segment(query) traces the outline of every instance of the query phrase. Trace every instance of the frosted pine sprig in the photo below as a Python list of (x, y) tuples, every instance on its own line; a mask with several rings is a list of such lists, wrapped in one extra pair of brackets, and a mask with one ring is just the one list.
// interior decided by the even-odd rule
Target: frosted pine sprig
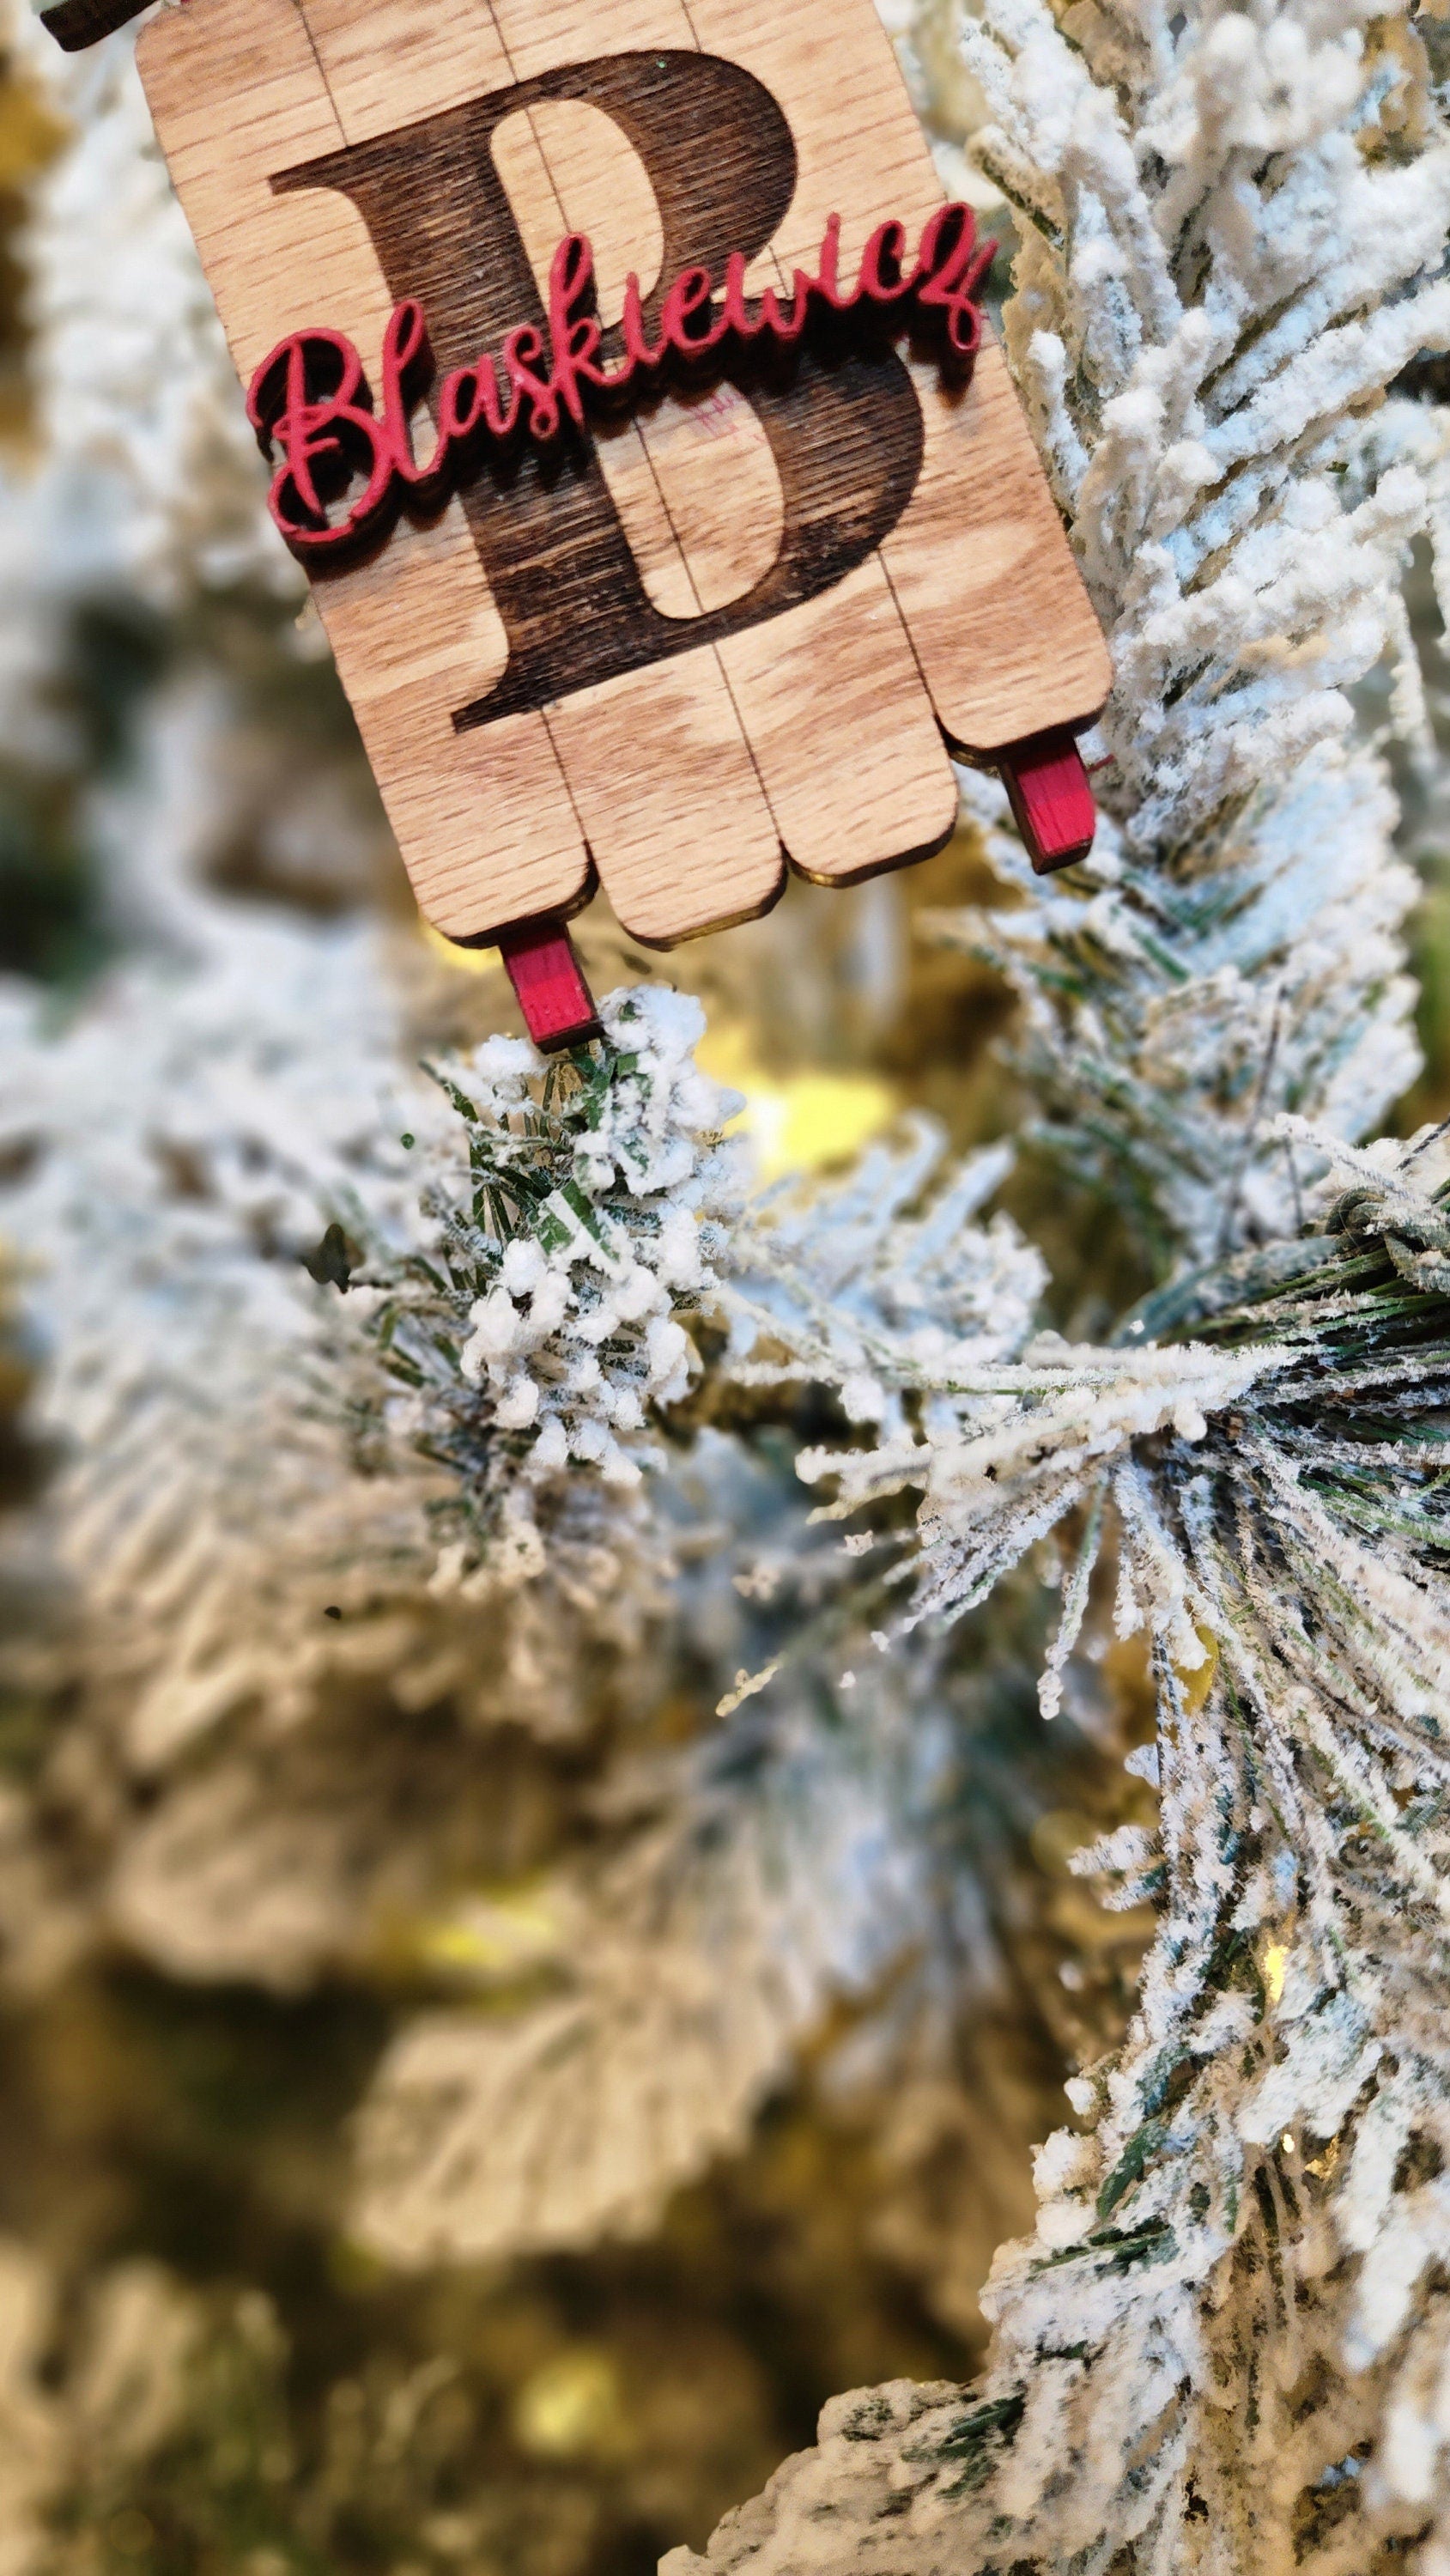
[(901, 1419), (901, 1390), (914, 1383), (929, 1387), (945, 1353), (957, 1349), (983, 1365), (1016, 1354), (1026, 1337), (1047, 1279), (1042, 1259), (1000, 1210), (981, 1223), (981, 1212), (1012, 1168), (1011, 1147), (997, 1145), (952, 1163), (937, 1123), (920, 1114), (903, 1121), (897, 1134), (870, 1147), (843, 1177), (784, 1183), (755, 1200), (733, 1233), (723, 1300), (731, 1325), (729, 1374), (757, 1387), (806, 1381), (836, 1390), (848, 1418), (875, 1423)]
[[(560, 1363), (537, 1332), (528, 1356), (582, 1453), (520, 1485), (520, 1433), (492, 1442), (490, 1377), (460, 1365), (524, 1212), (549, 1227), (556, 1193), (594, 1251), (622, 1224), (674, 1278), (698, 1258), (699, 1223), (686, 1204), (703, 1153), (691, 1116), (722, 1105), (689, 1064), (690, 1005), (621, 1004), (617, 1022), (640, 1042), (597, 1083), (567, 1083), (573, 1111), (510, 1141), (507, 1121), (527, 1098), (531, 1050), (495, 1041), (493, 1170), (519, 1148), (504, 1236), (478, 1226), (489, 1272), (450, 1305), (436, 1285), (443, 1218), (419, 1238), (416, 1166), (470, 1182), (466, 1130), (438, 1090), (404, 1062), (401, 998), (375, 936), (354, 923), (322, 929), (209, 896), (179, 875), (170, 913), (198, 955), (126, 962), (62, 1024), (18, 988), (2, 997), (7, 1050), (0, 1127), (11, 1149), (3, 1218), (25, 1308), (43, 1316), (45, 1357), (28, 1418), (54, 1463), (35, 1512), (9, 1532), (13, 1567), (42, 1605), (40, 1682), (56, 1696), (55, 1744), (0, 1867), (0, 1941), (32, 1975), (105, 1927), (169, 1971), (297, 1988), (332, 1963), (367, 1964), (388, 1922), (428, 1913), (476, 1792), (477, 1740), (499, 1719), (557, 1737), (586, 1732), (619, 1657), (644, 1691), (643, 1640), (663, 1609), (670, 1540), (601, 1469), (599, 1388), (580, 1382), (601, 1344), (562, 1332)], [(386, 1242), (403, 1278), (393, 1319), (404, 1341), (424, 1323), (406, 1300), (410, 1260), (455, 1336), (443, 1383), (473, 1426), (467, 1462), (495, 1481), (464, 1510), (456, 1470), (415, 1433), (420, 1391), (381, 1374), (364, 1328), (372, 1292), (348, 1287), (363, 1240)], [(618, 1459), (637, 1478), (645, 1430), (621, 1433), (622, 1390), (684, 1386), (689, 1356), (655, 1269), (605, 1258), (564, 1298), (569, 1314), (597, 1324), (604, 1296), (635, 1289), (601, 1359)], [(87, 1825), (58, 1884), (42, 1814), (71, 1815), (77, 1779), (86, 1781)], [(438, 1711), (420, 1765), (412, 1725), (421, 1708)], [(458, 1416), (436, 1404), (426, 1422), (455, 1438)], [(382, 1421), (390, 1393), (410, 1418)]]
[(1024, 1004), (1017, 1052), (1066, 1169), (1119, 1198), (1156, 1257), (1208, 1257), (1294, 1226), (1304, 1177), (1271, 1132), (1285, 1108), (1349, 1138), (1373, 1132), (1417, 1066), (1402, 934), (1415, 880), (1392, 856), (1393, 808), (1377, 756), (1354, 737), (1349, 691), (1387, 651), (1396, 669), (1393, 720), (1413, 732), (1422, 702), (1398, 588), (1411, 539), (1444, 528), (1449, 442), (1433, 412), (1384, 392), (1417, 349), (1450, 340), (1444, 244), (1450, 209), (1443, 28), (1393, 9), (1102, 7), (1080, 0), (1058, 21), (1036, 0), (989, 1), (957, 22), (964, 59), (986, 102), (973, 148), (1019, 209), (1021, 241), (1004, 318), (1009, 356), (1112, 647), (1116, 678), (1095, 778), (1104, 820), (1092, 860), (1049, 887), (1032, 879), (989, 782), (966, 780), (998, 865), (1025, 900), (985, 921), (944, 920), (941, 935), (984, 949), (1007, 971)]
[[(912, 2570), (1027, 2565), (1194, 2567), (1206, 2531), (1247, 2571), (1358, 2567), (1392, 2538), (1444, 2551), (1450, 2420), (1439, 2394), (1450, 2332), (1437, 2283), (1449, 2222), (1441, 2176), (1450, 2142), (1450, 2056), (1443, 2001), (1450, 1965), (1450, 1523), (1443, 1464), (1450, 1411), (1450, 1186), (1433, 1184), (1442, 1135), (1396, 1157), (1356, 1158), (1322, 1232), (1188, 1280), (1141, 1311), (1129, 1341), (1186, 1331), (1201, 1398), (1212, 1360), (1243, 1370), (1202, 1414), (1121, 1421), (1077, 1479), (1083, 1505), (1093, 1476), (1118, 1524), (1120, 1625), (1146, 1627), (1160, 1699), (1158, 1832), (1126, 1827), (1080, 1857), (1114, 1902), (1152, 1901), (1162, 1922), (1124, 2049), (1068, 2087), (1083, 2127), (1051, 2140), (1038, 2159), (1038, 2235), (1000, 2256), (987, 2299), (998, 2326), (991, 2377), (978, 2392), (886, 2390), (827, 2409), (821, 2452), (805, 2456), (711, 2545), (710, 2568)], [(974, 1520), (1026, 1532), (1014, 1493), (1042, 1389), (1003, 1387)], [(1160, 1381), (1175, 1344), (1123, 1353), (1118, 1388)], [(1092, 1377), (1081, 1375), (1077, 1401), (1093, 1421)]]
[(525, 1040), (490, 1038), (471, 1062), (437, 1074), (459, 1122), (448, 1150), (432, 1155), (424, 1198), (425, 1239), (373, 1273), (379, 1297), (371, 1325), (383, 1371), (403, 1390), (384, 1409), (386, 1428), (453, 1474), (457, 1506), (453, 1564), (459, 1576), (504, 1547), (535, 1572), (545, 1561), (531, 1497), (551, 1480), (581, 1468), (627, 1490), (662, 1456), (652, 1425), (686, 1394), (700, 1361), (684, 1323), (714, 1283), (713, 1263), (738, 1200), (735, 1154), (721, 1132), (739, 1102), (696, 1071), (692, 1051), (704, 1018), (694, 1000), (644, 986), (614, 994), (601, 1007), (605, 1039), (549, 1069)]

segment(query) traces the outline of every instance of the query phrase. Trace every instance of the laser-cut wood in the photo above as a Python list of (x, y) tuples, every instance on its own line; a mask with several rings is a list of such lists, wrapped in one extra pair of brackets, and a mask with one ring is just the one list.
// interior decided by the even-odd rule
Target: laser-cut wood
[[(953, 826), (956, 794), (941, 734), (980, 757), (1092, 718), (1108, 688), (1107, 657), (998, 351), (985, 345), (964, 389), (930, 352), (807, 343), (785, 371), (734, 362), (697, 385), (657, 388), (625, 421), (587, 428), (566, 453), (484, 468), (434, 516), (404, 514), (363, 560), (315, 574), (316, 595), (421, 906), (449, 936), (477, 939), (577, 909), (597, 873), (633, 934), (658, 945), (766, 908), (780, 889), (784, 854), (814, 879), (846, 882), (938, 847)], [(651, 335), (665, 288), (694, 262), (720, 280), (729, 250), (745, 254), (747, 291), (789, 296), (795, 265), (815, 266), (828, 216), (839, 215), (844, 288), (873, 229), (899, 215), (913, 244), (943, 195), (872, 0), (357, 0), (188, 0), (145, 28), (137, 53), (160, 138), (245, 380), (288, 334), (326, 324), (357, 344), (373, 387), (389, 311), (408, 294), (424, 307), (440, 378), (545, 308), (551, 243), (568, 231), (589, 233), (607, 326), (635, 268)]]
[[(506, 665), (507, 639), (457, 504), (431, 530), (401, 523), (381, 556), (317, 585), (316, 597), (420, 906), (443, 933), (461, 940), (546, 910), (567, 914), (588, 897), (590, 858), (541, 715), (525, 714), (487, 748), (454, 731), (452, 709)], [(328, 312), (364, 346), (378, 348), (392, 298), (360, 215), (336, 192), (275, 195), (271, 175), (348, 142), (308, 21), (290, 0), (195, 0), (145, 28), (137, 48), (150, 103), (183, 207), (199, 242), (234, 359), (245, 380), (282, 333)], [(340, 41), (337, 11), (320, 24), (324, 48)], [(432, 77), (450, 78), (446, 48), (433, 48)], [(341, 96), (349, 92), (336, 52), (331, 55)], [(370, 102), (357, 96), (359, 139)]]
[(145, 0), (57, 0), (57, 4), (40, 12), (41, 23), (63, 51), (73, 52), (86, 49), (133, 18)]
[(550, 728), (602, 881), (624, 926), (644, 944), (662, 947), (709, 928), (755, 917), (776, 901), (785, 878), (781, 847), (728, 685), (712, 647), (573, 692), (548, 712)]
[[(965, 391), (953, 387), (930, 359), (909, 361), (925, 430), (923, 465), (910, 509), (882, 544), (882, 556), (939, 721), (954, 744), (979, 757), (1052, 725), (1083, 725), (1100, 713), (1112, 679), (1106, 648), (1078, 576), (1000, 350), (987, 340)], [(690, 0), (691, 19), (702, 47), (727, 51), (781, 100), (791, 123), (800, 166), (791, 208), (772, 246), (783, 267), (808, 259), (830, 212), (842, 214), (842, 272), (852, 275), (869, 229), (887, 212), (917, 227), (942, 200), (942, 188), (876, 8), (850, 5), (833, 14), (828, 62), (813, 11), (774, 0)]]
[[(757, 413), (732, 386), (719, 385), (701, 396), (665, 394), (628, 418), (594, 427), (601, 465), (651, 603), (667, 615), (686, 620), (743, 595), (775, 562), (784, 529), (779, 477)], [(621, 319), (626, 277), (633, 271), (647, 296), (663, 276), (665, 245), (648, 173), (620, 130), (600, 110), (547, 101), (501, 126), (493, 147), (541, 297), (547, 298), (550, 263), (563, 232), (587, 236), (595, 253), (599, 316), (611, 326)]]
[(438, 10), (434, 0), (371, 0), (364, 10), (353, 0), (306, 0), (305, 25), (340, 126), (348, 142), (371, 139), (513, 81), (507, 51), (488, 12), (482, 8)]

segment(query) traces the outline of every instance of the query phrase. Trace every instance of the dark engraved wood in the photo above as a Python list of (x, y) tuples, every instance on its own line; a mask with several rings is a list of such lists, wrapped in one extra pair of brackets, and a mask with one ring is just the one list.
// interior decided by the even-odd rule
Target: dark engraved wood
[[(570, 430), (547, 453), (524, 443), (507, 462), (485, 457), (461, 493), (470, 531), (509, 636), (509, 666), (490, 691), (453, 712), (459, 730), (551, 703), (577, 690), (737, 634), (830, 589), (873, 552), (905, 512), (922, 465), (922, 414), (907, 370), (892, 348), (841, 328), (779, 358), (738, 359), (720, 373), (751, 401), (772, 447), (785, 504), (783, 540), (772, 568), (742, 599), (688, 620), (668, 618), (650, 600), (597, 457), (594, 429)], [(335, 188), (363, 215), (394, 301), (415, 297), (425, 309), (440, 377), (527, 320), (543, 329), (547, 319), (520, 232), (493, 160), (492, 137), (505, 118), (545, 100), (584, 99), (617, 122), (650, 174), (665, 236), (660, 285), (644, 303), (646, 325), (656, 332), (663, 282), (693, 263), (720, 272), (731, 249), (753, 258), (769, 244), (790, 203), (797, 167), (789, 129), (771, 95), (743, 68), (705, 54), (671, 51), (619, 55), (567, 67), (277, 174), (274, 190)], [(604, 357), (617, 364), (624, 343), (618, 329), (604, 335)]]
[(41, 23), (62, 49), (69, 52), (84, 50), (140, 14), (147, 0), (58, 0), (58, 4), (41, 11)]

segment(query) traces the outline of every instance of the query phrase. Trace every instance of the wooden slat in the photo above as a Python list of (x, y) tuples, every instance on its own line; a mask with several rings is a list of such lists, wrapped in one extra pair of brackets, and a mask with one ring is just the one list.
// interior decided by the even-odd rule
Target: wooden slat
[(541, 715), (528, 713), (458, 734), (450, 721), (462, 685), (485, 691), (502, 673), (508, 658), (507, 636), (467, 530), (461, 503), (454, 499), (435, 526), (400, 531), (372, 564), (317, 588), (320, 605), (396, 838), (407, 857), (419, 906), (439, 930), (456, 939), (484, 936), (503, 922), (572, 908), (585, 893), (590, 879), (582, 835)]
[[(406, 866), (425, 911), (457, 936), (548, 908), (567, 911), (585, 896), (590, 880), (589, 856), (542, 718), (532, 714), (481, 733), (455, 734), (450, 713), (486, 688), (502, 666), (503, 630), (459, 508), (451, 507), (432, 530), (402, 522), (372, 565), (318, 581), (315, 594)], [(334, 191), (272, 195), (269, 177), (346, 141), (303, 15), (291, 0), (194, 0), (192, 7), (164, 11), (141, 32), (137, 58), (163, 150), (206, 268), (243, 381), (283, 335), (323, 319), (347, 331), (369, 358), (378, 348), (392, 302), (360, 215)], [(444, 86), (453, 77), (444, 43), (410, 56), (410, 109), (427, 112), (424, 64)], [(346, 63), (346, 28), (362, 26), (367, 14), (353, 3), (344, 28), (328, 27), (345, 96), (367, 97)]]
[(541, 295), (547, 299), (550, 266), (561, 234), (569, 229), (587, 234), (593, 251), (599, 318), (607, 326), (619, 322), (628, 274), (635, 273), (644, 297), (658, 284), (665, 247), (659, 209), (645, 167), (617, 125), (602, 110), (582, 101), (544, 99), (503, 119), (493, 138), (493, 160), (508, 194)]
[(639, 428), (649, 467), (686, 570), (686, 585), (668, 598), (649, 586), (664, 613), (681, 618), (724, 606), (744, 596), (770, 572), (779, 552), (784, 526), (784, 498), (772, 447), (756, 412), (732, 384), (722, 382), (695, 402), (668, 396), (640, 416)]
[(784, 109), (795, 141), (798, 169), (793, 201), (772, 248), (787, 277), (797, 262), (811, 269), (830, 212), (842, 216), (842, 275), (852, 281), (868, 233), (888, 214), (918, 225), (944, 196), (888, 37), (870, 0), (832, 0), (830, 5), (803, 5), (797, 0), (690, 0), (690, 20), (700, 49), (724, 55), (752, 72)]
[(984, 339), (966, 396), (950, 397), (931, 367), (914, 367), (927, 430), (923, 467), (910, 508), (881, 551), (943, 728), (960, 747), (984, 755), (1043, 729), (1092, 721), (1105, 702), (1113, 678), (1107, 648), (1073, 560), (999, 346)]
[[(1052, 725), (1087, 722), (1100, 711), (1112, 680), (1109, 660), (998, 349), (983, 347), (968, 394), (950, 391), (934, 362), (912, 366), (926, 434), (923, 468), (911, 505), (881, 553), (939, 720), (955, 744), (983, 753)], [(885, 29), (873, 8), (853, 5), (833, 10), (829, 46), (812, 9), (765, 0), (691, 0), (691, 17), (702, 46), (730, 53), (758, 76), (785, 108), (796, 144), (800, 171), (790, 211), (773, 247), (783, 265), (812, 264), (829, 213), (842, 216), (842, 276), (851, 284), (866, 235), (887, 213), (904, 220), (913, 238), (944, 195)]]
[(354, 0), (300, 0), (302, 11), (346, 139), (351, 143), (386, 134), (408, 123), (512, 83), (507, 54), (485, 0), (457, 0), (441, 11), (434, 0), (371, 0), (364, 9)]
[(366, 345), (376, 345), (391, 305), (362, 220), (341, 198), (275, 199), (267, 188), (270, 172), (336, 148), (344, 139), (299, 11), (287, 0), (211, 0), (211, 5), (164, 12), (141, 32), (136, 53), (168, 167), (201, 252), (235, 363), (244, 381), (279, 338), (326, 313)]
[[(740, 597), (768, 572), (780, 547), (784, 502), (770, 444), (753, 408), (727, 384), (697, 403), (666, 396), (630, 420), (595, 430), (601, 465), (649, 595), (664, 615), (685, 620)], [(625, 278), (633, 271), (646, 297), (658, 282), (664, 243), (658, 209), (642, 163), (619, 129), (603, 112), (574, 102), (546, 100), (506, 120), (495, 136), (494, 153), (542, 296), (561, 232), (585, 233), (594, 251), (600, 319), (612, 325), (622, 312)]]
[(785, 875), (779, 841), (714, 649), (705, 648), (572, 694), (549, 711), (551, 731), (610, 902), (627, 931), (646, 944), (665, 947), (704, 930), (756, 916), (776, 899)]
[[(777, 619), (726, 640), (719, 648), (782, 839), (797, 870), (817, 882), (847, 883), (928, 854), (946, 843), (958, 818), (957, 786), (880, 561), (872, 556), (831, 590)], [(829, 690), (821, 690), (822, 670), (829, 672)]]
[(494, 21), (513, 67), (513, 77), (521, 82), (558, 67), (625, 52), (663, 48), (694, 49), (688, 10), (677, 0), (490, 0)]
[[(833, 590), (721, 646), (721, 653), (773, 813), (793, 864), (813, 880), (845, 882), (941, 846), (956, 819), (956, 791), (913, 653), (879, 564), (862, 566)], [(771, 0), (689, 0), (695, 42), (750, 69), (783, 108), (797, 149), (796, 193), (772, 251), (778, 281), (787, 286), (796, 261), (813, 268), (829, 213), (841, 214), (845, 277), (882, 213), (901, 211), (918, 226), (943, 196), (875, 8), (851, 6), (831, 10), (829, 43), (816, 11)]]
[[(598, 111), (548, 100), (506, 118), (494, 137), (494, 156), (527, 252), (541, 298), (547, 299), (549, 271), (560, 236), (570, 229), (586, 233), (595, 253), (601, 320), (618, 320), (626, 277), (633, 270), (647, 294), (658, 280), (663, 247), (658, 208), (637, 156), (618, 129)], [(689, 569), (650, 462), (640, 422), (628, 417), (604, 429), (596, 440), (601, 467), (649, 596), (664, 614), (683, 617), (698, 613)]]

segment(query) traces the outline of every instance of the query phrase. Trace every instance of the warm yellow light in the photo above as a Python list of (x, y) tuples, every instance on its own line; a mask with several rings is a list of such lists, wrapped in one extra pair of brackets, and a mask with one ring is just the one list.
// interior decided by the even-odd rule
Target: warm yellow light
[(850, 1157), (890, 1125), (900, 1106), (893, 1088), (878, 1076), (817, 1071), (784, 1076), (771, 1075), (755, 1056), (748, 1031), (738, 1023), (711, 1024), (697, 1052), (697, 1063), (711, 1078), (744, 1094), (746, 1106), (733, 1126), (751, 1140), (761, 1182), (818, 1169)]
[(563, 2459), (582, 2456), (609, 2457), (626, 2447), (627, 2431), (617, 2372), (609, 2355), (598, 2347), (582, 2344), (564, 2349), (536, 2370), (518, 2391), (513, 2408), (513, 2433), (521, 2449), (535, 2457)]
[(497, 950), (491, 946), (478, 948), (462, 946), (450, 940), (420, 915), (419, 926), (425, 944), (438, 956), (451, 966), (473, 975), (481, 975), (499, 970), (501, 962)]
[(408, 1947), (415, 1962), (424, 1968), (487, 1982), (528, 1973), (556, 1954), (560, 1939), (560, 1920), (544, 1888), (521, 1888), (485, 1892), (460, 1902), (447, 1917), (422, 1918), (413, 1923)]
[[(731, 1132), (747, 1135), (754, 1149), (757, 1177), (763, 1184), (847, 1160), (891, 1124), (901, 1106), (892, 1085), (875, 1075), (816, 1071), (776, 1077), (756, 1058), (748, 1030), (738, 1022), (711, 1023), (695, 1055), (701, 1070), (712, 1079), (745, 1095), (745, 1107), (731, 1123)], [(460, 947), (420, 916), (418, 925), (425, 945), (447, 965), (475, 977), (497, 971), (500, 962), (494, 947)]]

